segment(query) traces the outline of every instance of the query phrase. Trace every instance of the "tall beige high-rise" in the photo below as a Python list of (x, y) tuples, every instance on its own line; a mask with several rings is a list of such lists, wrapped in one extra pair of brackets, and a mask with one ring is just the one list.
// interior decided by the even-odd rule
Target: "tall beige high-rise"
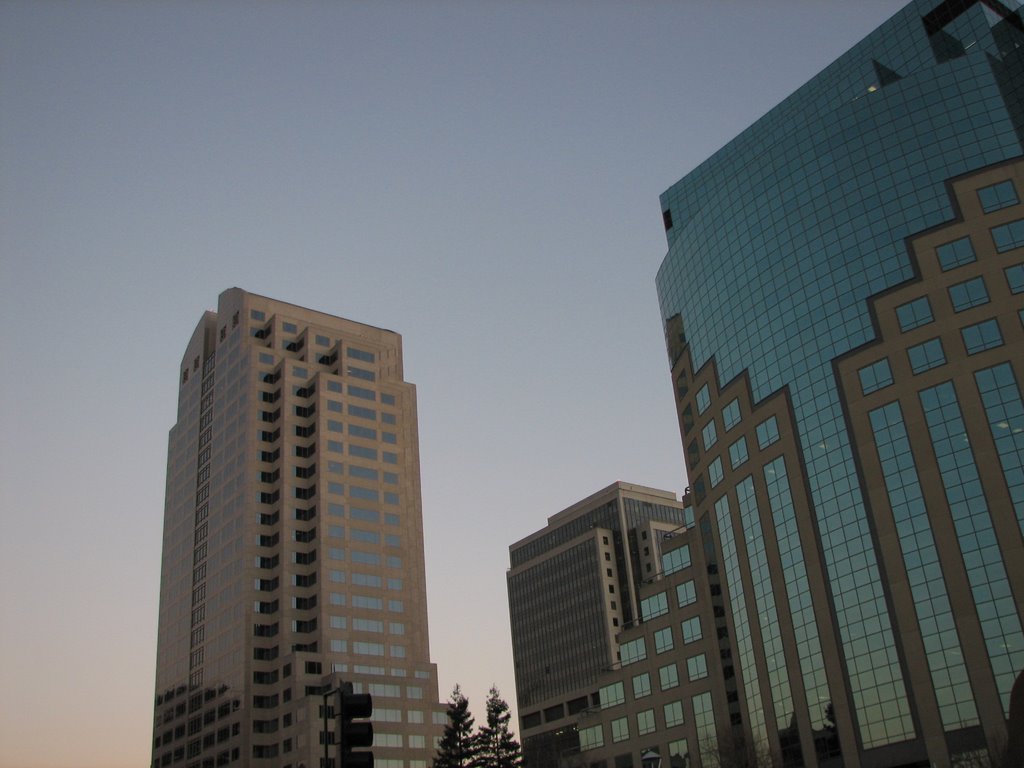
[[(203, 314), (180, 364), (178, 417), (169, 437), (154, 717), (152, 765), (199, 768), (228, 765), (324, 766), (323, 693), (346, 681), (373, 695), (376, 768), (426, 768), (446, 718), (438, 701), (436, 669), (429, 655), (415, 387), (403, 379), (401, 336), (392, 332), (231, 288), (220, 295), (217, 311)], [(334, 742), (334, 723), (328, 723), (327, 744)]]

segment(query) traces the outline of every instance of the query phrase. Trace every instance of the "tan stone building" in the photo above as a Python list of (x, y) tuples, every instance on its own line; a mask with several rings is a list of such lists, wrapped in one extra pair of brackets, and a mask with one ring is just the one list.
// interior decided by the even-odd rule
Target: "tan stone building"
[[(375, 753), (377, 768), (426, 768), (446, 720), (428, 642), (415, 386), (404, 380), (401, 337), (395, 333), (234, 289), (221, 293), (217, 310), (204, 313), (180, 362), (178, 419), (169, 436), (155, 700), (152, 765), (203, 768), (226, 765), (324, 766), (323, 694), (345, 680), (374, 697)], [(326, 742), (334, 742), (333, 724), (329, 722)]]
[(534, 768), (557, 766), (564, 756), (578, 751), (575, 723), (580, 714), (597, 704), (597, 681), (605, 671), (619, 665), (619, 635), (626, 627), (639, 623), (641, 586), (661, 570), (655, 541), (665, 532), (680, 529), (687, 521), (687, 507), (671, 493), (618, 481), (549, 518), (546, 527), (510, 546), (511, 567), (507, 576), (518, 707), (524, 758)]

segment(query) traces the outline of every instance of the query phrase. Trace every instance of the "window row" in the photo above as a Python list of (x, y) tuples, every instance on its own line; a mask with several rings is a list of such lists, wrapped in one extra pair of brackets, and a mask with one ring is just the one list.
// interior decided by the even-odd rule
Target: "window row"
[[(1003, 338), (998, 321), (994, 317), (975, 324), (961, 328), (960, 333), (966, 354), (971, 355), (1003, 345)], [(943, 365), (948, 361), (940, 338), (936, 337), (908, 348), (906, 352), (912, 373), (916, 375)], [(894, 378), (887, 358), (884, 357), (858, 370), (862, 393), (866, 395), (894, 384)]]

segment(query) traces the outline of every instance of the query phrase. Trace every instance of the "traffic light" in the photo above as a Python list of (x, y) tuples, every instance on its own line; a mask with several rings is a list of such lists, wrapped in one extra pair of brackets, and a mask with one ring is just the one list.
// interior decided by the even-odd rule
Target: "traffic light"
[(352, 722), (357, 718), (369, 718), (372, 714), (372, 698), (370, 694), (355, 694), (351, 683), (346, 683), (336, 692), (337, 700), (337, 709), (339, 752), (339, 768), (374, 768), (374, 757), (371, 751), (352, 751), (356, 748), (373, 746), (373, 727), (371, 722)]

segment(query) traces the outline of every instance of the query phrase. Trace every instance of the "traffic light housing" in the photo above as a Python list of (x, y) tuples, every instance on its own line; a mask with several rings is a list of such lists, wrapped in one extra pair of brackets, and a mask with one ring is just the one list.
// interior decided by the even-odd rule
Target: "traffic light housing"
[(371, 722), (353, 721), (371, 717), (373, 708), (371, 694), (355, 694), (351, 683), (346, 683), (336, 692), (337, 700), (337, 721), (339, 750), (338, 755), (340, 768), (374, 768), (374, 757), (371, 751), (353, 751), (353, 749), (373, 746), (373, 727)]

